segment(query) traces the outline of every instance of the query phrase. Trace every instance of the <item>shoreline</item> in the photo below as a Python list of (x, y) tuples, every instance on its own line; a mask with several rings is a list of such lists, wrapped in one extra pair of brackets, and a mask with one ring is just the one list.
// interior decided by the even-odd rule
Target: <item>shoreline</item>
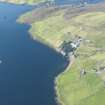
[(55, 93), (56, 95), (55, 100), (58, 105), (65, 105), (63, 101), (58, 98), (60, 97), (58, 97), (60, 94), (57, 87), (58, 78), (63, 74), (67, 72), (69, 69), (70, 71), (70, 69), (72, 65), (75, 60), (75, 58), (73, 54), (69, 59), (69, 62), (67, 66), (64, 70), (64, 71), (59, 74), (58, 73), (58, 77), (57, 75), (54, 80), (55, 88), (54, 86)]
[[(60, 76), (64, 73), (68, 71), (72, 65), (75, 59), (74, 55), (73, 55), (69, 58), (68, 62), (69, 60), (69, 62), (66, 67), (63, 71), (64, 72), (62, 72), (56, 76), (54, 78), (54, 88), (53, 86), (55, 93), (55, 98), (54, 96), (55, 101), (57, 104), (58, 105), (66, 105), (57, 97), (59, 93), (57, 90), (57, 80), (59, 77)], [(60, 52), (59, 48), (56, 48), (47, 43), (45, 43), (45, 42), (40, 40), (40, 39), (37, 38), (35, 39), (32, 34), (28, 31), (30, 37), (34, 42), (35, 40), (44, 45), (48, 47), (49, 48), (50, 48), (56, 52), (57, 53), (63, 56), (64, 58), (64, 55)], [(28, 26), (30, 27), (29, 29), (30, 31), (31, 25)], [(22, 24), (21, 22), (20, 24)]]
[[(42, 44), (53, 50), (57, 53), (63, 56), (64, 58), (64, 55), (60, 52), (59, 48), (55, 47), (47, 42), (45, 41), (42, 40), (44, 39), (38, 38), (36, 35), (36, 39), (32, 34), (31, 32), (30, 34), (30, 30), (32, 26), (30, 25), (32, 24), (22, 23), (18, 20), (21, 15), (16, 19), (16, 22), (20, 24), (27, 25), (29, 28), (30, 29), (26, 31), (29, 33), (29, 38), (31, 38), (31, 40), (36, 41), (37, 41)], [(75, 56), (71, 56), (69, 60), (68, 59), (69, 62), (66, 66), (66, 68), (62, 70), (64, 71), (62, 72), (56, 76), (54, 78), (54, 88), (53, 86), (55, 96), (54, 99), (55, 99), (55, 103), (57, 103), (57, 105), (58, 105), (62, 102), (61, 101), (57, 96), (57, 90), (56, 79), (61, 75), (63, 75), (61, 74), (67, 72), (67, 69), (68, 71), (71, 66), (73, 62), (70, 61), (73, 61), (74, 57)], [(8, 4), (15, 5), (26, 5), (28, 4), (18, 4), (10, 3), (6, 2)], [(67, 7), (69, 6), (67, 5), (63, 5), (65, 6), (61, 5), (62, 6), (56, 6), (60, 8)], [(33, 5), (28, 5), (30, 6), (31, 6)], [(70, 6), (71, 6), (71, 5), (70, 4)], [(26, 13), (27, 13), (27, 12), (26, 11)], [(71, 59), (71, 57), (72, 57), (72, 58)], [(63, 104), (62, 103), (62, 105), (63, 105)], [(65, 105), (65, 104), (64, 103), (64, 105)], [(4, 2), (4, 3), (5, 3), (5, 2)]]
[[(73, 55), (69, 58), (68, 62), (69, 62), (66, 67), (63, 71), (64, 72), (62, 72), (56, 76), (54, 78), (54, 85), (55, 97), (54, 98), (57, 104), (60, 105), (61, 104), (62, 105), (66, 105), (57, 97), (59, 93), (57, 90), (57, 80), (59, 77), (60, 76), (64, 73), (68, 71), (72, 65), (75, 59), (74, 55)], [(60, 52), (59, 48), (55, 47), (44, 41), (41, 41), (44, 39), (38, 38), (36, 36), (36, 40), (33, 36), (32, 33), (30, 33), (29, 31), (30, 30), (32, 26), (28, 24), (25, 25), (29, 25), (29, 29), (28, 31), (29, 35), (29, 36), (34, 42), (35, 40), (44, 45), (50, 48), (56, 52), (56, 53), (61, 54), (64, 58), (64, 55)], [(20, 21), (16, 21), (20, 24), (25, 24), (23, 23), (18, 22)]]

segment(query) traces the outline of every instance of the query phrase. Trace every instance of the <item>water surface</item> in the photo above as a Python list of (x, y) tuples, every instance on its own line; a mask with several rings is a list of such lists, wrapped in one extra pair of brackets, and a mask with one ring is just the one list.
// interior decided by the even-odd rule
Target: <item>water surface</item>
[(54, 77), (60, 72), (64, 65), (65, 61), (63, 57), (51, 49), (39, 43), (40, 42), (33, 41), (28, 33), (29, 26), (16, 23), (16, 19), (23, 13), (32, 8), (28, 6), (19, 6), (8, 4), (6, 4), (0, 3), (0, 60), (2, 60), (2, 62), (0, 65), (0, 105), (56, 105), (56, 103), (54, 99), (55, 96), (54, 91)]
[[(0, 105), (56, 105), (56, 103), (54, 99), (55, 95), (54, 86), (54, 77), (64, 70), (62, 69), (65, 67), (66, 61), (62, 56), (46, 46), (45, 46), (38, 42), (31, 39), (29, 34), (28, 31), (30, 27), (29, 26), (16, 23), (16, 19), (22, 14), (26, 12), (31, 9), (33, 8), (25, 5), (24, 6), (20, 6), (9, 4), (0, 3), (0, 61), (2, 61), (2, 63), (0, 63)], [(68, 0), (56, 0), (56, 5), (69, 4), (74, 3), (74, 1)], [(99, 2), (99, 0), (88, 0), (88, 2), (93, 3)], [(77, 2), (75, 3), (77, 3), (81, 0), (77, 0)]]

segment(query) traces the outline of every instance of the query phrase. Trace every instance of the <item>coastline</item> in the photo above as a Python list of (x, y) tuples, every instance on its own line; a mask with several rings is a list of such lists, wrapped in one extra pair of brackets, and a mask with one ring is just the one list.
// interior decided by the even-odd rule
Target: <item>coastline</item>
[[(15, 77), (11, 74), (15, 73), (11, 69), (10, 73), (13, 77), (9, 82), (10, 84), (11, 82), (14, 83), (15, 81), (15, 79), (19, 79), (19, 81), (20, 82), (16, 83), (16, 87), (13, 86), (15, 85), (11, 86), (12, 84), (9, 85), (11, 88), (9, 88), (9, 93), (13, 92), (13, 94), (9, 100), (14, 104), (18, 102), (18, 103), (22, 104), (21, 102), (25, 103), (26, 104), (30, 103), (32, 104), (43, 105), (41, 104), (48, 105), (56, 105), (56, 102), (54, 101), (55, 93), (53, 89), (54, 85), (53, 83), (53, 79), (54, 75), (58, 74), (65, 65), (65, 59), (59, 54), (58, 54), (53, 50), (44, 45), (41, 44), (37, 41), (33, 41), (32, 39), (32, 35), (28, 33), (29, 28), (32, 28), (28, 25), (24, 24), (20, 24), (16, 22), (16, 20), (19, 16), (28, 11), (29, 11), (30, 7), (28, 10), (27, 6), (9, 5), (0, 3), (1, 7), (2, 8), (0, 12), (2, 12), (3, 13), (0, 18), (3, 23), (3, 28), (1, 23), (1, 28), (5, 29), (6, 26), (6, 28), (8, 33), (5, 33), (5, 30), (2, 31), (4, 32), (3, 36), (0, 37), (4, 39), (7, 38), (6, 42), (9, 43), (6, 46), (11, 49), (9, 50), (8, 49), (4, 51), (4, 48), (2, 48), (4, 53), (5, 51), (7, 51), (5, 54), (9, 55), (12, 55), (7, 58), (12, 62), (10, 64), (5, 66), (2, 71), (5, 70), (12, 68), (12, 66), (11, 64), (12, 64), (16, 65), (13, 68), (16, 68), (16, 77)], [(18, 91), (17, 86), (21, 86), (25, 88), (19, 88), (19, 90), (22, 90), (20, 94)], [(8, 91), (6, 91), (7, 96), (4, 98), (3, 96), (3, 100), (4, 99), (8, 100), (9, 94), (8, 96)], [(8, 84), (8, 79), (9, 78), (4, 78), (6, 77), (4, 75), (3, 79), (6, 79)], [(14, 59), (16, 57), (16, 62), (12, 61), (10, 60), (12, 59)], [(8, 42), (8, 37), (10, 42), (11, 40), (13, 43), (14, 44)], [(12, 88), (16, 88), (16, 90), (12, 91), (11, 89)], [(9, 54), (10, 50), (14, 52), (13, 53)], [(6, 15), (7, 17), (6, 19), (1, 17), (5, 17)], [(17, 100), (12, 101), (13, 98)], [(9, 31), (11, 35), (8, 35)], [(37, 86), (36, 88), (36, 83), (38, 83)], [(11, 13), (12, 9), (14, 11)], [(3, 42), (3, 46), (5, 43), (5, 42)], [(14, 92), (16, 92), (15, 96), (14, 93)], [(24, 95), (24, 91), (25, 93), (25, 98)], [(20, 98), (16, 98), (16, 97), (20, 97)], [(21, 75), (24, 75), (24, 79), (23, 76)], [(40, 88), (41, 90), (41, 93), (40, 92)], [(7, 10), (6, 11), (6, 12), (3, 11)], [(17, 47), (15, 45), (16, 43)], [(16, 53), (16, 56), (13, 56), (15, 55)], [(26, 60), (26, 62), (23, 61)], [(41, 95), (41, 94), (42, 93), (44, 94)], [(21, 96), (22, 93), (22, 97), (19, 96)], [(15, 30), (10, 30), (13, 29)], [(9, 66), (10, 68), (7, 67)], [(22, 10), (21, 8), (22, 6)], [(19, 53), (18, 51), (19, 49)], [(26, 63), (26, 67), (25, 65)], [(22, 81), (22, 85), (21, 83)]]
[[(62, 72), (55, 77), (54, 78), (54, 85), (55, 83), (54, 87), (55, 93), (56, 96), (54, 97), (55, 101), (59, 104), (57, 105), (65, 105), (58, 97), (59, 93), (57, 89), (57, 81), (59, 77), (60, 76), (70, 70), (71, 67), (75, 60), (75, 58), (73, 54), (69, 59), (68, 61), (69, 61), (68, 65), (67, 66), (63, 71), (64, 72)], [(56, 48), (47, 43), (46, 43), (40, 39), (39, 38), (37, 39), (33, 38), (33, 36), (30, 32), (29, 34), (32, 40), (35, 40), (43, 44), (52, 49), (57, 53), (63, 55), (61, 56), (65, 56), (59, 51), (59, 48)], [(31, 27), (31, 26), (30, 25), (30, 27)]]
[[(60, 76), (64, 73), (68, 71), (69, 69), (70, 71), (70, 68), (72, 65), (75, 59), (74, 55), (72, 55), (69, 60), (69, 62), (67, 66), (64, 70), (62, 70), (64, 71), (59, 74), (57, 75), (59, 76), (54, 77), (54, 85), (55, 83), (54, 87), (55, 93), (55, 97), (54, 98), (57, 104), (60, 105), (65, 105), (58, 97), (59, 93), (57, 89), (57, 80), (59, 77)], [(43, 44), (52, 49), (57, 53), (63, 55), (61, 56), (65, 56), (59, 51), (59, 48), (56, 48), (49, 44), (49, 43), (42, 41), (44, 39), (38, 38), (35, 39), (31, 33), (29, 33), (30, 36), (32, 40), (35, 40)], [(31, 29), (31, 24), (30, 27)]]
[[(74, 55), (73, 55), (69, 58), (68, 62), (69, 60), (69, 62), (67, 66), (63, 71), (64, 72), (62, 72), (55, 77), (54, 78), (54, 82), (55, 86), (54, 84), (55, 95), (54, 100), (55, 98), (56, 103), (58, 103), (58, 105), (65, 105), (58, 97), (59, 93), (57, 89), (57, 81), (59, 77), (60, 76), (64, 73), (68, 71), (69, 69), (70, 71), (70, 68), (72, 65), (75, 59)], [(29, 31), (28, 31), (31, 39), (34, 40), (35, 40), (43, 44), (52, 49), (57, 53), (63, 55), (61, 56), (65, 56), (60, 52), (59, 48), (55, 47), (48, 43), (44, 41), (43, 40), (43, 39), (37, 37), (37, 35), (35, 39), (33, 35), (32, 34), (31, 32), (30, 34), (30, 30), (32, 26), (28, 24), (30, 28), (29, 27)], [(20, 20), (17, 20), (18, 23), (22, 24), (24, 24), (18, 21)]]
[(68, 66), (64, 69), (64, 71), (59, 74), (57, 75), (59, 76), (56, 76), (54, 81), (55, 87), (54, 86), (56, 96), (55, 99), (58, 105), (65, 105), (65, 103), (61, 100), (60, 99), (58, 96), (60, 96), (60, 94), (57, 87), (58, 78), (63, 74), (67, 72), (69, 69), (70, 71), (70, 69), (72, 65), (75, 61), (75, 59), (74, 55), (72, 55), (69, 60)]
[[(56, 97), (55, 97), (58, 104), (65, 105), (67, 104), (65, 103), (64, 102), (66, 101), (63, 102), (60, 96), (60, 98), (59, 97), (61, 94), (62, 91), (60, 89), (60, 92), (59, 91), (58, 87), (59, 88), (57, 85), (57, 82), (60, 76), (61, 78), (62, 76), (62, 75), (68, 72), (69, 70), (70, 72), (71, 66), (74, 62), (74, 60), (75, 60), (73, 56), (72, 58), (71, 56), (70, 61), (67, 67), (68, 68), (65, 68), (63, 72), (62, 72), (57, 76), (55, 78), (54, 82), (55, 86), (54, 84), (55, 87), (54, 88), (56, 93)], [(29, 33), (32, 40), (36, 40), (45, 45), (54, 50), (58, 53), (60, 53), (59, 50), (59, 48), (54, 46), (49, 43), (45, 41), (44, 40), (42, 36), (42, 38), (37, 36), (33, 36), (35, 35), (31, 33), (29, 29)], [(28, 24), (31, 30), (32, 26), (32, 25)], [(83, 64), (81, 63), (85, 63), (81, 61), (82, 60), (84, 59), (80, 59), (80, 63)], [(96, 78), (92, 79), (95, 81)], [(24, 23), (18, 22), (21, 24), (22, 24)], [(94, 7), (93, 10), (94, 11), (95, 11)], [(89, 16), (91, 17), (91, 13)], [(89, 59), (90, 61), (93, 59)], [(90, 34), (92, 33), (87, 32)], [(101, 14), (102, 13), (98, 14), (101, 15)], [(79, 27), (77, 26), (76, 26), (77, 28)], [(82, 30), (81, 28), (80, 32)], [(88, 61), (89, 60), (85, 61), (88, 62)], [(99, 9), (101, 10), (100, 7)], [(81, 20), (80, 17), (79, 19)], [(85, 27), (88, 29), (86, 26)], [(78, 74), (80, 75), (79, 72)], [(85, 13), (84, 11), (83, 13)], [(96, 13), (95, 15), (97, 15)], [(88, 16), (87, 14), (86, 16)], [(77, 67), (76, 69), (78, 69)], [(83, 26), (82, 27), (83, 29)], [(84, 52), (84, 49), (83, 50)], [(94, 58), (94, 55), (93, 56)], [(85, 60), (85, 57), (84, 58)], [(74, 78), (75, 80), (75, 77)], [(75, 92), (74, 93), (75, 95)], [(91, 97), (91, 94), (90, 95)]]

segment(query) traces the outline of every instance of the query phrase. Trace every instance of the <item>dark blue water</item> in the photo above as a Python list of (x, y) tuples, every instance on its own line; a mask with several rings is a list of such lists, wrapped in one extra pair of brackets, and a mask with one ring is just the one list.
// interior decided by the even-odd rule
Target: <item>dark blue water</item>
[(28, 33), (29, 26), (16, 23), (16, 18), (21, 14), (25, 12), (31, 8), (32, 7), (24, 6), (19, 6), (8, 4), (2, 4), (1, 2), (0, 7), (0, 60), (2, 60), (2, 62), (0, 65), (0, 105), (56, 105), (54, 98), (55, 97), (54, 90), (54, 78), (57, 74), (61, 72), (61, 70), (64, 66), (65, 62), (64, 58), (51, 49), (31, 39), (29, 34)]
[[(64, 68), (66, 63), (66, 61), (62, 56), (51, 49), (43, 45), (42, 44), (31, 39), (29, 33), (28, 35), (29, 26), (16, 23), (16, 19), (22, 14), (31, 9), (32, 9), (32, 7), (26, 6), (20, 6), (9, 4), (0, 3), (0, 61), (2, 61), (2, 63), (0, 63), (0, 105), (56, 105), (56, 103), (54, 99), (55, 95), (54, 86), (54, 77), (60, 73)], [(71, 0), (56, 0), (56, 4), (65, 4), (72, 3)], [(93, 0), (91, 0), (91, 1), (92, 4), (93, 2), (92, 3)], [(96, 0), (94, 0), (95, 3), (96, 3)]]

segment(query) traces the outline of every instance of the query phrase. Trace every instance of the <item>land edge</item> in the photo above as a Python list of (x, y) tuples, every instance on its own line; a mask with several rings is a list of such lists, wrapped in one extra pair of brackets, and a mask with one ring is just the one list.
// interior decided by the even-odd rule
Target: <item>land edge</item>
[[(71, 67), (75, 59), (74, 55), (71, 55), (68, 60), (69, 61), (68, 65), (66, 65), (65, 69), (60, 73), (56, 76), (55, 75), (53, 82), (54, 80), (54, 84), (55, 96), (54, 98), (57, 104), (60, 105), (66, 105), (62, 102), (64, 101), (61, 101), (58, 97), (59, 93), (57, 87), (57, 80), (59, 77), (61, 75), (69, 70), (70, 70)], [(21, 23), (18, 19), (20, 18), (18, 17), (16, 21), (17, 23), (21, 24), (25, 24), (29, 26), (29, 28), (28, 32), (31, 39), (35, 41), (35, 40), (44, 45), (55, 51), (57, 53), (63, 55), (61, 56), (65, 56), (60, 52), (59, 48), (55, 47), (47, 42), (43, 41), (43, 39), (37, 37), (36, 35), (35, 39), (32, 34), (31, 32), (30, 34), (30, 30), (32, 26), (26, 23)], [(67, 4), (67, 6), (68, 6), (68, 5)], [(71, 6), (71, 5), (70, 4), (70, 6)], [(20, 16), (21, 18), (21, 15)]]
[[(70, 62), (68, 64), (63, 71), (61, 73), (54, 77), (54, 83), (55, 97), (54, 98), (57, 104), (60, 105), (66, 105), (62, 102), (64, 101), (61, 101), (58, 97), (59, 93), (57, 87), (57, 81), (60, 75), (61, 75), (69, 70), (70, 70), (71, 67), (75, 60), (75, 59), (74, 55), (71, 55), (68, 61)], [(48, 47), (52, 49), (57, 53), (62, 55), (63, 57), (64, 55), (60, 53), (59, 48), (55, 47), (54, 47), (48, 43), (43, 41), (40, 41), (42, 40), (37, 37), (36, 36), (36, 40), (31, 33), (29, 31), (31, 28), (31, 25), (29, 25), (30, 28), (29, 28), (28, 32), (31, 39), (35, 41), (35, 40)], [(24, 24), (22, 23), (17, 20), (17, 22), (20, 24)], [(25, 24), (27, 24), (26, 22)]]
[(55, 99), (58, 105), (65, 105), (63, 101), (58, 98), (59, 92), (57, 88), (57, 82), (59, 77), (64, 73), (68, 72), (68, 69), (69, 71), (72, 65), (75, 61), (75, 56), (73, 55), (71, 55), (69, 59), (69, 62), (67, 66), (64, 70), (64, 71), (57, 75), (59, 76), (56, 76), (54, 82), (55, 86), (54, 89), (56, 93), (56, 95)]
[[(59, 94), (57, 90), (56, 82), (57, 82), (58, 77), (69, 70), (70, 70), (70, 68), (74, 61), (74, 55), (70, 56), (68, 65), (66, 67), (63, 71), (64, 72), (62, 72), (56, 76), (54, 78), (54, 85), (55, 83), (54, 87), (55, 93), (56, 96), (54, 98), (57, 104), (60, 105), (60, 104), (65, 105), (57, 96), (59, 96), (56, 94)], [(17, 19), (19, 19), (21, 15), (23, 15), (22, 13), (16, 20), (17, 23), (21, 24), (25, 24), (29, 26), (29, 30), (28, 30), (29, 36), (31, 39), (35, 41), (35, 40), (44, 45), (55, 51), (57, 53), (63, 55), (61, 56), (65, 56), (60, 52), (59, 48), (55, 47), (47, 42), (42, 41), (41, 38), (36, 37), (36, 40), (31, 33), (29, 31), (30, 30), (32, 26), (26, 23), (22, 23)], [(13, 3), (4, 1), (0, 1), (0, 3), (2, 3), (14, 5), (23, 5), (36, 6), (44, 3), (45, 2), (37, 3), (30, 4), (24, 3)], [(57, 6), (60, 7), (67, 7), (72, 5), (60, 5), (62, 6)]]

